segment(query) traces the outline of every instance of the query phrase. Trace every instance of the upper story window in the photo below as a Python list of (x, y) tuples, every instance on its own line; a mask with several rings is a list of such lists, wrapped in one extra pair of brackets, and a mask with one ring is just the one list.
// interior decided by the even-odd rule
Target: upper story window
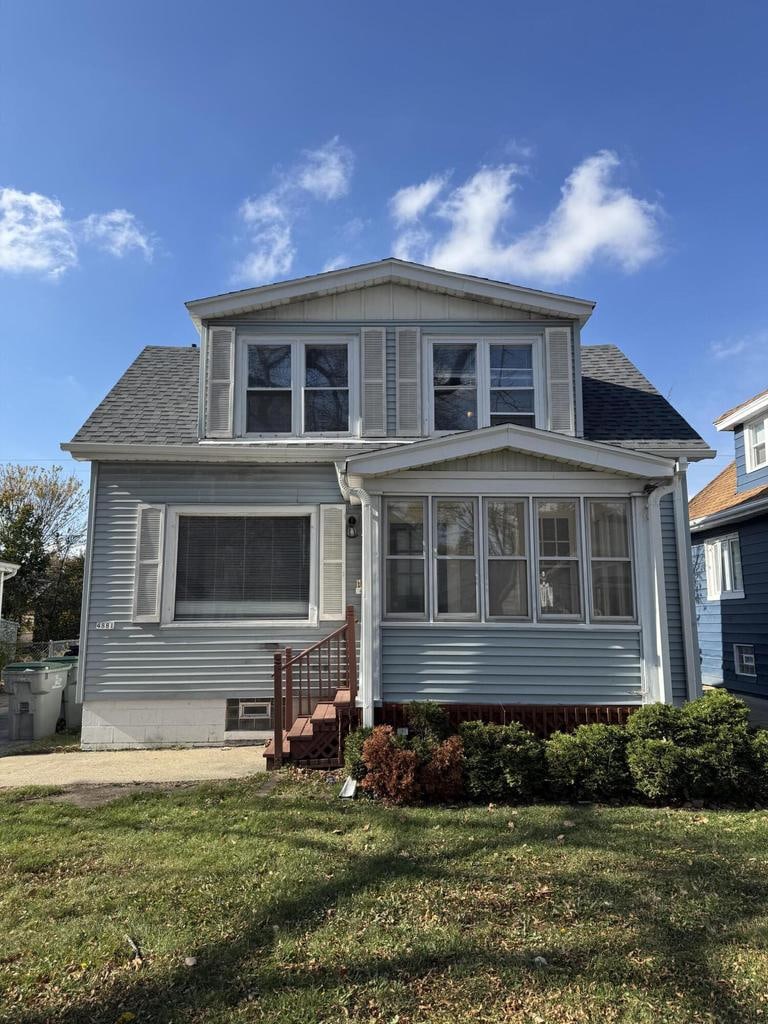
[(267, 340), (246, 338), (242, 340), (241, 377), (245, 382), (241, 416), (242, 432), (247, 435), (334, 435), (355, 433), (350, 382), (354, 355), (350, 341), (321, 339)]
[(707, 597), (710, 601), (726, 598), (744, 598), (744, 592), (739, 538), (737, 534), (726, 536), (705, 541), (705, 555), (707, 590)]
[(432, 410), (430, 432), (450, 432), (508, 423), (534, 428), (543, 418), (541, 414), (541, 382), (543, 375), (539, 339), (502, 340), (491, 339), (432, 339), (428, 345), (427, 355), (431, 385)]
[(744, 429), (746, 458), (746, 467), (748, 472), (756, 470), (768, 464), (768, 417), (763, 417), (746, 425)]

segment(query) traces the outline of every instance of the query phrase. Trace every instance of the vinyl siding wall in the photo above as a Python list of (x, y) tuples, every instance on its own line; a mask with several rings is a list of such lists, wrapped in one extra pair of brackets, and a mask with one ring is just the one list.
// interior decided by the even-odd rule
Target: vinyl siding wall
[[(768, 516), (764, 515), (713, 530), (695, 534), (693, 551), (696, 592), (696, 605), (703, 683), (725, 684), (736, 690), (768, 696)], [(745, 597), (711, 601), (707, 599), (706, 572), (704, 545), (705, 540), (733, 534), (739, 535)], [(751, 644), (755, 647), (757, 680), (735, 675), (733, 645), (738, 643)]]
[(677, 540), (675, 530), (675, 510), (673, 493), (661, 498), (660, 507), (662, 540), (669, 654), (673, 697), (676, 704), (680, 704), (686, 699), (687, 691), (685, 652), (681, 606)]
[[(316, 628), (239, 626), (165, 626), (132, 622), (132, 604), (137, 514), (138, 503), (244, 505), (342, 503), (333, 466), (248, 467), (182, 466), (126, 464), (102, 464), (99, 473), (92, 544), (92, 574), (84, 686), (84, 700), (165, 697), (268, 697), (272, 691), (272, 670), (275, 645), (303, 648), (335, 629), (335, 623), (323, 621)], [(359, 607), (359, 597), (355, 596), (355, 583), (361, 576), (361, 539), (347, 540), (347, 602)], [(95, 622), (114, 619), (114, 630), (95, 630)]]
[(743, 426), (739, 426), (734, 432), (734, 440), (737, 477), (736, 490), (740, 492), (768, 484), (768, 465), (748, 473), (746, 467), (745, 432)]

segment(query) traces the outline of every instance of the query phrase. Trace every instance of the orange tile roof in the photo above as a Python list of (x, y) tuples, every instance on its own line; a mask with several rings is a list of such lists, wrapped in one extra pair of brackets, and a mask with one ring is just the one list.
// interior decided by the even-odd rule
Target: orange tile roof
[(768, 485), (764, 485), (738, 492), (736, 490), (736, 465), (735, 461), (730, 464), (697, 494), (689, 501), (689, 520), (695, 520), (715, 514), (740, 505), (757, 497), (768, 496)]

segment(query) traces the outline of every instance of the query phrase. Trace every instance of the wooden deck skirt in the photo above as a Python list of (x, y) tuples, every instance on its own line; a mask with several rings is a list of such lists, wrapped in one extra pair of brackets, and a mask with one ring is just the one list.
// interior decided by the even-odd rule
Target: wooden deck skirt
[[(580, 725), (598, 723), (623, 725), (637, 706), (633, 705), (534, 705), (512, 704), (474, 704), (453, 703), (442, 705), (447, 712), (452, 726), (457, 727), (461, 722), (477, 720), (499, 724), (519, 722), (539, 736), (545, 737), (556, 731), (571, 731)], [(407, 703), (385, 703), (375, 709), (375, 723), (400, 727), (407, 726)]]

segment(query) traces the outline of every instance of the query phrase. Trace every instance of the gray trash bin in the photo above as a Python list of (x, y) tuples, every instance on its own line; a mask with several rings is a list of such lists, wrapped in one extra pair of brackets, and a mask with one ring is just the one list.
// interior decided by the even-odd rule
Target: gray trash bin
[(62, 714), (65, 720), (67, 730), (74, 731), (80, 731), (82, 723), (82, 704), (76, 702), (77, 675), (78, 656), (74, 655), (61, 656), (46, 658), (46, 663), (61, 666), (67, 667), (68, 671), (67, 683), (63, 695), (63, 701)]
[(43, 662), (7, 664), (2, 671), (2, 680), (9, 697), (10, 740), (30, 740), (43, 738), (55, 734), (57, 723), (61, 714), (62, 696), (66, 684), (69, 668), (65, 665), (53, 665)]

